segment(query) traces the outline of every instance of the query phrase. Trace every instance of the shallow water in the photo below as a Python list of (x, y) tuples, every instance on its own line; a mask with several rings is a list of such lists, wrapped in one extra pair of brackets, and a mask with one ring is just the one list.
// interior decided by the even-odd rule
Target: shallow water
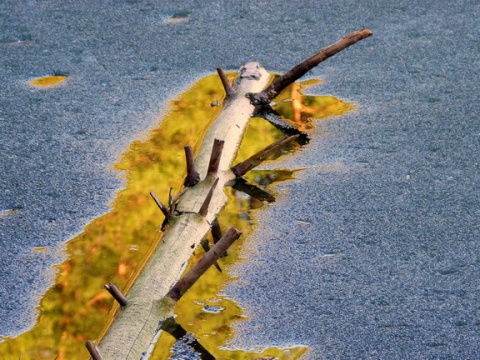
[[(1, 85), (0, 90), (0, 240), (1, 282), (0, 329), (4, 335), (16, 335), (32, 326), (38, 314), (35, 308), (57, 274), (51, 266), (65, 261), (64, 242), (81, 232), (85, 225), (110, 209), (109, 203), (125, 181), (111, 168), (127, 145), (153, 127), (166, 102), (216, 66), (235, 69), (244, 61), (258, 60), (269, 70), (282, 72), (322, 47), (359, 28), (370, 27), (376, 35), (322, 63), (311, 75), (326, 80), (315, 90), (357, 103), (357, 110), (320, 128), (330, 136), (314, 137), (307, 149), (284, 161), (285, 168), (305, 168), (294, 181), (274, 188), (280, 195), (270, 215), (262, 218), (249, 255), (251, 267), (238, 267), (241, 280), (226, 292), (245, 309), (250, 320), (238, 325), (233, 347), (309, 345), (313, 358), (377, 358), (422, 357), (476, 358), (478, 353), (478, 227), (479, 149), (478, 67), (479, 5), (474, 1), (413, 3), (404, 1), (309, 1), (298, 3), (247, 1), (237, 3), (186, 1), (179, 5), (134, 1), (95, 3), (90, 1), (30, 2), (25, 6), (11, 0), (0, 4)], [(69, 74), (64, 86), (34, 90), (27, 85), (31, 79), (54, 74)], [(182, 21), (165, 21), (178, 13), (184, 14)], [(269, 329), (253, 336), (249, 329)]]

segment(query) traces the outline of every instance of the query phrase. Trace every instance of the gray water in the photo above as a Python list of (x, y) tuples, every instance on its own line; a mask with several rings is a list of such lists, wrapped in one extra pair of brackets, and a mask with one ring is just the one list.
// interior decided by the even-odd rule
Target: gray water
[[(131, 141), (142, 137), (158, 120), (170, 99), (218, 66), (234, 70), (245, 61), (260, 61), (268, 70), (281, 72), (350, 32), (364, 27), (372, 29), (376, 34), (329, 60), (310, 73), (325, 82), (312, 91), (357, 103), (357, 110), (323, 124), (308, 146), (282, 162), (285, 168), (305, 168), (295, 181), (275, 187), (280, 195), (260, 221), (251, 246), (255, 248), (248, 262), (235, 269), (241, 278), (225, 291), (245, 308), (250, 320), (237, 326), (238, 334), (231, 345), (235, 347), (310, 345), (310, 358), (477, 358), (479, 354), (479, 176), (480, 124), (478, 119), (479, 29), (480, 7), (477, 1), (434, 2), (386, 1), (307, 1), (286, 3), (281, 1), (184, 1), (173, 4), (162, 1), (0, 1), (0, 335), (11, 336), (26, 330), (36, 321), (38, 300), (54, 279), (52, 265), (64, 261), (63, 245), (93, 219), (109, 210), (109, 203), (124, 183), (112, 166)], [(47, 90), (29, 88), (27, 80), (54, 73), (69, 74), (66, 84)], [(34, 252), (37, 247), (46, 247), (46, 251)]]

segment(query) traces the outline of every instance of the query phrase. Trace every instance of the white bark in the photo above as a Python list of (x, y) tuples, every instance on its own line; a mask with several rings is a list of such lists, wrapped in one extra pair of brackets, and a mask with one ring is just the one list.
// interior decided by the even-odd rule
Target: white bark
[[(155, 341), (159, 321), (164, 320), (173, 313), (174, 301), (164, 297), (170, 288), (178, 279), (185, 265), (192, 253), (192, 245), (197, 246), (210, 229), (210, 225), (226, 202), (226, 197), (222, 189), (234, 176), (230, 169), (247, 124), (254, 110), (245, 94), (259, 92), (265, 88), (271, 78), (268, 72), (257, 63), (248, 63), (242, 67), (234, 86), (235, 94), (227, 98), (224, 107), (207, 132), (195, 161), (196, 168), (203, 180), (185, 193), (176, 209), (187, 213), (173, 219), (167, 232), (127, 295), (128, 305), (120, 310), (117, 317), (99, 344), (99, 349), (103, 359), (139, 359)], [(206, 177), (212, 147), (215, 138), (225, 141), (217, 176)], [(197, 213), (213, 183), (218, 176), (219, 181), (211, 201), (206, 217), (201, 217)]]

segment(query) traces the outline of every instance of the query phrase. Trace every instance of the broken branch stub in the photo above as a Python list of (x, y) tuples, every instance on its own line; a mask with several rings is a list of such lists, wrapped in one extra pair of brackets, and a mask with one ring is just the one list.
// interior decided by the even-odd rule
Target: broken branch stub
[(215, 244), (169, 291), (166, 296), (177, 302), (186, 292), (208, 269), (211, 265), (221, 257), (233, 242), (239, 238), (242, 233), (238, 230), (234, 228), (230, 228), (225, 234), (220, 241)]
[(90, 340), (88, 341), (87, 341), (85, 345), (92, 359), (93, 360), (103, 360), (103, 358), (98, 349)]
[(218, 170), (224, 145), (225, 142), (223, 140), (215, 139), (214, 142), (208, 167), (207, 176), (212, 176), (216, 175)]
[(227, 96), (227, 98), (232, 96), (234, 95), (236, 91), (235, 90), (232, 86), (227, 76), (223, 70), (223, 69), (219, 67), (216, 69), (221, 81)]
[(210, 189), (198, 213), (199, 215), (203, 217), (207, 216), (208, 212), (208, 208), (210, 204), (214, 191), (219, 181), (219, 178), (217, 178)]
[[(101, 340), (99, 347), (104, 359), (141, 359), (157, 341), (158, 322), (172, 315), (173, 309), (168, 303), (174, 301), (164, 296), (176, 282), (184, 264), (191, 257), (192, 243), (199, 244), (202, 238), (210, 231), (211, 225), (221, 208), (225, 205), (227, 198), (222, 190), (235, 176), (230, 170), (231, 164), (236, 155), (238, 147), (249, 120), (255, 108), (244, 95), (249, 92), (258, 92), (265, 88), (270, 80), (270, 74), (256, 62), (243, 65), (237, 79), (233, 84), (236, 92), (233, 96), (226, 98), (221, 111), (207, 130), (202, 141), (195, 160), (195, 166), (202, 180), (193, 187), (184, 189), (188, 190), (182, 198), (170, 196), (169, 204), (176, 204), (173, 212), (179, 215), (173, 217), (161, 241), (153, 252), (127, 294), (128, 305), (120, 309), (110, 327)], [(216, 177), (219, 178), (217, 188), (212, 194), (209, 204), (205, 200), (212, 187), (213, 177), (207, 175), (214, 139), (220, 139), (225, 141)], [(198, 214), (201, 203), (205, 204), (202, 217)], [(172, 209), (166, 209), (170, 215)]]
[(112, 283), (109, 283), (104, 285), (105, 288), (112, 296), (122, 307), (127, 305), (128, 301), (124, 295), (116, 285)]
[(258, 93), (250, 93), (246, 94), (252, 104), (256, 106), (261, 106), (268, 105), (281, 91), (304, 75), (310, 70), (315, 67), (320, 63), (344, 49), (367, 37), (371, 36), (373, 32), (367, 29), (363, 29), (354, 32), (348, 35), (336, 42), (324, 48), (317, 53), (296, 66), (277, 79), (270, 85), (262, 91)]
[(197, 184), (200, 180), (200, 176), (198, 172), (196, 171), (195, 166), (193, 154), (193, 150), (191, 146), (185, 146), (184, 148), (185, 152), (187, 169), (187, 175), (184, 181), (184, 186), (187, 187), (191, 187)]

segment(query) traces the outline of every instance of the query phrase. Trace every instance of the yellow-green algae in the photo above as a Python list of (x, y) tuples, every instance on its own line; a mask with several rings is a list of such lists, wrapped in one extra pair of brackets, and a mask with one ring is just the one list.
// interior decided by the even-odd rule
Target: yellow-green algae
[[(111, 297), (103, 288), (104, 283), (113, 282), (124, 291), (128, 289), (162, 236), (159, 227), (163, 220), (163, 216), (149, 196), (149, 191), (154, 191), (161, 200), (166, 202), (169, 187), (180, 190), (185, 174), (184, 146), (189, 145), (195, 149), (200, 145), (203, 133), (221, 109), (209, 104), (223, 98), (223, 89), (217, 75), (210, 75), (200, 80), (171, 103), (171, 109), (146, 141), (134, 141), (115, 168), (127, 172), (126, 189), (119, 192), (110, 212), (87, 225), (82, 233), (66, 244), (67, 260), (58, 266), (55, 284), (45, 294), (40, 304), (38, 322), (32, 329), (14, 338), (4, 338), (0, 345), (0, 359), (89, 359), (84, 344), (86, 340), (100, 338), (112, 320), (117, 307)], [(228, 272), (228, 265), (239, 261), (238, 250), (254, 225), (252, 209), (262, 206), (258, 200), (238, 195), (234, 189), (227, 188), (229, 200), (218, 219), (224, 228), (234, 226), (245, 233), (229, 252), (229, 256), (221, 259), (222, 274), (212, 267), (187, 293), (176, 306), (177, 320), (187, 331), (192, 332), (207, 349), (219, 359), (252, 359), (260, 354), (241, 351), (227, 351), (222, 346), (233, 336), (230, 323), (243, 318), (241, 310), (234, 302), (218, 294), (224, 284), (232, 279)], [(280, 102), (276, 107), (283, 117), (295, 121), (305, 129), (311, 128), (311, 119), (340, 114), (351, 109), (352, 105), (332, 97), (303, 96), (302, 87), (313, 82), (309, 81), (289, 87), (276, 100), (294, 100)], [(262, 119), (252, 119), (237, 156), (240, 161), (282, 136), (281, 132)], [(254, 171), (247, 176), (252, 183), (293, 178), (293, 171)], [(290, 349), (265, 349), (261, 354), (287, 359), (299, 358), (306, 350), (300, 346)], [(155, 351), (154, 359), (168, 359), (172, 342), (168, 334), (163, 334)], [(213, 314), (202, 310), (205, 305), (219, 306), (225, 310)], [(198, 250), (192, 264), (202, 255), (202, 251)], [(301, 104), (295, 104), (300, 98)]]

